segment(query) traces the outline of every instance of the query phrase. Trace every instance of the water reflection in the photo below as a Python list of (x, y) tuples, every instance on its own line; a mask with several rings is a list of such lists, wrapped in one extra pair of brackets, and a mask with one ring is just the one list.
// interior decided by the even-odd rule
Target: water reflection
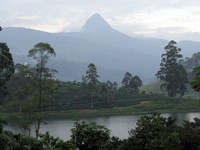
[(196, 118), (200, 118), (200, 113), (170, 113), (166, 114), (162, 114), (163, 117), (170, 117), (171, 115), (171, 117), (176, 119), (176, 123), (179, 125), (181, 125), (183, 122), (183, 120), (192, 122), (193, 120), (194, 122), (193, 118), (198, 117)]
[(190, 121), (194, 121), (193, 118), (200, 118), (200, 113), (187, 113), (185, 116), (185, 120)]

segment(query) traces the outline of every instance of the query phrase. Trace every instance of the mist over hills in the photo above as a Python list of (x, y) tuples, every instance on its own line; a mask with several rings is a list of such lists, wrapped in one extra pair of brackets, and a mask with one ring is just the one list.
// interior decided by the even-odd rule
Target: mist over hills
[[(27, 56), (28, 52), (33, 46), (39, 42), (48, 42), (56, 50), (56, 58), (50, 63), (54, 68), (58, 70), (57, 78), (61, 80), (81, 80), (81, 76), (85, 74), (88, 63), (94, 63), (100, 76), (100, 80), (105, 81), (107, 80), (114, 81), (121, 83), (123, 76), (127, 71), (140, 76), (145, 83), (152, 81), (155, 77), (155, 74), (159, 68), (162, 53), (164, 53), (164, 47), (168, 44), (168, 40), (148, 38), (139, 38), (131, 37), (114, 29), (98, 14), (95, 14), (87, 20), (85, 24), (79, 32), (72, 32), (50, 33), (30, 29), (13, 27), (3, 29), (0, 33), (0, 41), (7, 43), (14, 57), (15, 63), (21, 62), (19, 63), (29, 62), (30, 60)], [(200, 42), (186, 41), (181, 41), (177, 44), (182, 50), (183, 57), (191, 57), (194, 52), (198, 52), (200, 49)]]

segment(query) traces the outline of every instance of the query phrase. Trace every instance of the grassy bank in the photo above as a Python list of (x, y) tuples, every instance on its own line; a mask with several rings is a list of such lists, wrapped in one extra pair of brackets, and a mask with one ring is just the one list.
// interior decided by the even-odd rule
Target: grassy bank
[(185, 112), (199, 112), (200, 110), (200, 101), (196, 99), (181, 99), (183, 100), (178, 100), (170, 101), (172, 100), (164, 101), (143, 101), (138, 104), (125, 107), (120, 107), (106, 108), (90, 110), (91, 109), (85, 109), (69, 111), (51, 112), (47, 113), (46, 116), (48, 118), (62, 118), (89, 117), (103, 116), (118, 115), (127, 115), (142, 114), (152, 112), (166, 113)]

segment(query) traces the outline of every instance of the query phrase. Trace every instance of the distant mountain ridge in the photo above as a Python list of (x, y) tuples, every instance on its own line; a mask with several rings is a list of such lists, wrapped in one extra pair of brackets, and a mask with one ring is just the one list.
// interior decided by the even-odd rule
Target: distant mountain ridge
[[(56, 58), (52, 62), (53, 67), (57, 69), (59, 73), (57, 77), (62, 80), (81, 80), (81, 76), (84, 75), (88, 64), (92, 62), (97, 66), (98, 72), (102, 80), (106, 81), (107, 80), (115, 81), (120, 83), (126, 71), (141, 76), (146, 83), (155, 78), (155, 74), (159, 67), (162, 52), (164, 54), (164, 47), (168, 44), (168, 40), (148, 38), (134, 38), (120, 32), (112, 28), (99, 14), (95, 14), (87, 20), (85, 24), (79, 32), (73, 32), (51, 33), (29, 29), (12, 27), (8, 28), (3, 28), (2, 32), (0, 32), (0, 42), (6, 42), (10, 48), (16, 63), (18, 62), (23, 63), (30, 60), (26, 58), (29, 49), (31, 49), (37, 42), (49, 42), (56, 52)], [(194, 52), (198, 52), (200, 49), (200, 43), (191, 41), (180, 41), (178, 45), (182, 50), (184, 57), (190, 57)]]

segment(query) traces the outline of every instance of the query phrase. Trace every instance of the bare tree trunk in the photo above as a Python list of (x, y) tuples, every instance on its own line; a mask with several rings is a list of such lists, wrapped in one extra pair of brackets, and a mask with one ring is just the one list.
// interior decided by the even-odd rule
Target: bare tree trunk
[(40, 126), (41, 124), (41, 120), (39, 116), (38, 119), (36, 123), (36, 130), (35, 131), (36, 135), (36, 139), (38, 139), (39, 135)]
[(41, 113), (42, 109), (41, 111), (42, 101), (42, 60), (41, 63), (41, 68), (40, 69), (41, 73), (40, 71), (39, 84), (39, 99), (38, 112), (38, 116), (36, 117), (38, 117), (36, 121), (36, 131), (35, 129), (36, 135), (36, 139), (38, 139), (39, 135), (40, 128), (41, 122)]

